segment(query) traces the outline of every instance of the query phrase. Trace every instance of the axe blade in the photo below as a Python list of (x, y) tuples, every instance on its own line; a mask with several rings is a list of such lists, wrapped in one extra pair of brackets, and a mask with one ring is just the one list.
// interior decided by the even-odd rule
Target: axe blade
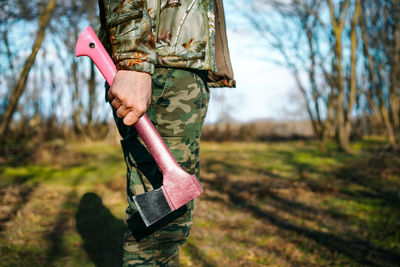
[(160, 219), (164, 217), (173, 211), (168, 204), (161, 188), (144, 193), (134, 196), (133, 200), (146, 226), (148, 227)]

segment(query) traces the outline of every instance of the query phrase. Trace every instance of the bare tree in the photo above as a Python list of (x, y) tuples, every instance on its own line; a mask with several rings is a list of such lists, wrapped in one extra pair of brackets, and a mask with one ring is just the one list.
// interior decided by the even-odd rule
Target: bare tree
[[(7, 130), (13, 128), (15, 138), (30, 138), (29, 134), (45, 138), (51, 136), (85, 137), (93, 139), (105, 137), (107, 120), (110, 116), (105, 112), (107, 106), (100, 100), (98, 92), (104, 90), (103, 83), (99, 84), (98, 73), (92, 64), (88, 64), (88, 60), (75, 58), (75, 46), (79, 33), (88, 25), (92, 25), (95, 29), (98, 24), (97, 9), (97, 0), (80, 0), (63, 2), (52, 0), (35, 0), (26, 2), (21, 0), (5, 0), (0, 2), (0, 77), (0, 93), (3, 100), (0, 104), (0, 112), (2, 116), (0, 124), (0, 138), (4, 140)], [(25, 48), (21, 49), (27, 42), (15, 42), (15, 33), (23, 30), (23, 37), (30, 35), (36, 37), (30, 55), (24, 55)], [(34, 130), (26, 129), (28, 125), (35, 125), (36, 129), (42, 131), (41, 134), (34, 134)], [(20, 126), (25, 125), (24, 136), (20, 135), (21, 129), (17, 127), (16, 121)], [(65, 126), (69, 129), (61, 129), (61, 125)], [(20, 61), (26, 57), (25, 63)], [(47, 40), (44, 44), (44, 35)], [(33, 28), (38, 28), (32, 33)], [(18, 112), (18, 116), (12, 115)]]
[(35, 42), (34, 42), (31, 53), (25, 62), (20, 73), (19, 78), (15, 86), (12, 90), (9, 98), (8, 103), (1, 118), (0, 125), (0, 143), (4, 141), (9, 125), (22, 93), (24, 91), (27, 79), (32, 66), (34, 64), (36, 56), (42, 44), (43, 40), (45, 36), (46, 29), (49, 24), (50, 19), (53, 12), (56, 6), (56, 0), (50, 0), (45, 4), (44, 0), (40, 3), (41, 11), (38, 16), (39, 26), (36, 36)]
[[(280, 63), (287, 67), (292, 73), (294, 79), (305, 100), (307, 110), (316, 136), (320, 138), (322, 149), (335, 128), (338, 145), (342, 151), (349, 151), (349, 143), (352, 130), (353, 115), (357, 102), (359, 73), (358, 75), (359, 52), (358, 33), (359, 21), (361, 13), (361, 0), (326, 1), (312, 0), (303, 1), (295, 0), (288, 1), (260, 0), (251, 3), (251, 11), (245, 14), (257, 32), (266, 39), (268, 45), (280, 53), (283, 59)], [(273, 20), (269, 20), (263, 11), (262, 6), (268, 6), (274, 10)]]
[[(319, 17), (319, 13), (323, 10), (323, 1), (314, 0), (310, 1), (252, 1), (251, 9), (245, 15), (249, 20), (254, 29), (265, 39), (267, 44), (280, 53), (282, 60), (277, 63), (282, 65), (289, 69), (296, 84), (304, 99), (305, 104), (305, 108), (311, 121), (315, 135), (321, 140), (321, 149), (324, 149), (333, 125), (332, 120), (333, 98), (330, 90), (331, 80), (326, 79), (330, 76), (324, 61), (327, 58), (322, 51), (321, 46), (324, 37), (322, 32), (325, 24)], [(269, 22), (259, 5), (272, 7), (279, 18)]]
[(351, 21), (350, 38), (350, 73), (346, 78), (345, 69), (345, 65), (343, 61), (343, 56), (344, 50), (343, 45), (344, 39), (343, 34), (348, 17), (351, 2), (350, 0), (342, 1), (337, 8), (331, 0), (328, 0), (329, 9), (332, 31), (332, 39), (334, 50), (334, 56), (333, 70), (336, 75), (335, 84), (334, 88), (336, 97), (335, 102), (336, 108), (335, 112), (336, 116), (337, 134), (338, 142), (341, 150), (348, 152), (352, 123), (352, 110), (356, 99), (357, 89), (357, 75), (356, 71), (357, 59), (357, 32), (356, 32), (361, 9), (360, 0), (356, 0), (354, 6), (354, 10)]
[(399, 1), (362, 1), (361, 30), (363, 43), (364, 64), (369, 82), (366, 84), (365, 93), (369, 106), (376, 115), (376, 117), (384, 129), (391, 145), (396, 147), (400, 142), (400, 49), (400, 28), (399, 24), (400, 18), (400, 12)]

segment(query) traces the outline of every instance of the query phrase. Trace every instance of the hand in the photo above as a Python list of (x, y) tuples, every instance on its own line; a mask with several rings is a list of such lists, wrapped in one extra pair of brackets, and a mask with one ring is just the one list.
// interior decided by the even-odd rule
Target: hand
[(144, 72), (125, 70), (118, 70), (115, 76), (112, 84), (108, 93), (108, 99), (116, 112), (116, 114), (119, 118), (123, 118), (123, 123), (128, 126), (135, 124), (145, 112), (150, 104), (152, 91), (151, 82), (151, 75)]

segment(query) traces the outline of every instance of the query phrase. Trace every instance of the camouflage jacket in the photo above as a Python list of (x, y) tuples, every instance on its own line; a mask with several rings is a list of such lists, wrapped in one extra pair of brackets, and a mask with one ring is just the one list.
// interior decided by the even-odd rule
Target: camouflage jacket
[(101, 28), (99, 33), (99, 37), (117, 65), (117, 69), (124, 69), (148, 72), (153, 74), (156, 66), (199, 69), (208, 71), (208, 84), (212, 87), (234, 87), (233, 73), (229, 57), (222, 0), (99, 0)]

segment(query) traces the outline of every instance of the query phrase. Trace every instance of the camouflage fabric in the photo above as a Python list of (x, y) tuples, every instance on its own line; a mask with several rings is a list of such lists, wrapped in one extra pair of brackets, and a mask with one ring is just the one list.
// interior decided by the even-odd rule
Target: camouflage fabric
[(205, 70), (212, 72), (213, 79), (209, 85), (223, 87), (234, 87), (233, 74), (228, 52), (223, 11), (222, 0), (99, 0), (101, 26), (99, 36), (102, 42), (112, 57), (118, 69), (142, 71), (153, 74), (156, 66)]
[[(124, 252), (124, 266), (178, 266), (178, 246), (186, 241), (189, 235), (192, 223), (194, 203), (191, 202), (177, 211), (171, 214), (165, 219), (149, 228), (144, 227), (132, 198), (133, 195), (140, 194), (160, 187), (162, 183), (162, 175), (157, 166), (134, 127), (128, 127), (123, 125), (121, 120), (113, 112), (120, 133), (124, 138), (121, 142), (127, 167), (127, 193), (129, 205), (126, 213), (128, 225), (130, 229), (125, 235)], [(146, 113), (157, 129), (178, 162), (184, 170), (199, 177), (199, 145), (201, 130), (205, 117), (209, 99), (209, 91), (205, 81), (207, 72), (170, 68), (156, 68), (152, 81), (153, 89), (152, 102)]]

